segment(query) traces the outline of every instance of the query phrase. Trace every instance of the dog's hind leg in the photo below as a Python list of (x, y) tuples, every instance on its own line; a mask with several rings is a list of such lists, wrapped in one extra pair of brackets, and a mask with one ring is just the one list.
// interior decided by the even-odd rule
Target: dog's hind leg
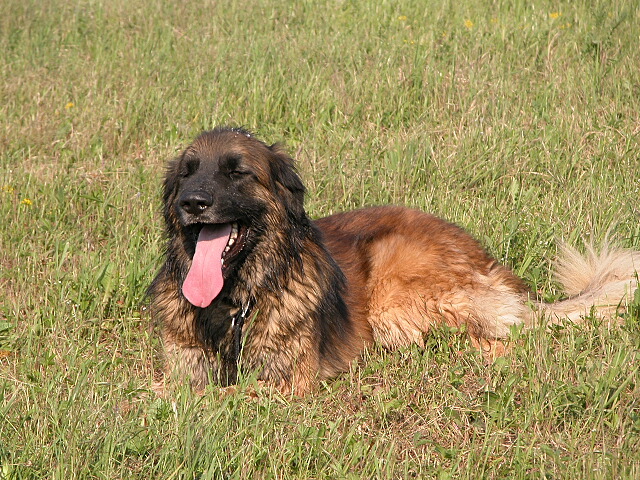
[(474, 340), (485, 339), (490, 341), (507, 337), (511, 327), (528, 321), (531, 317), (526, 286), (512, 272), (489, 256), (477, 243), (457, 230), (451, 232), (436, 230), (443, 237), (438, 241), (425, 241), (426, 233), (415, 239), (408, 239), (406, 233), (389, 235), (369, 246), (370, 265), (368, 286), (369, 294), (368, 317), (376, 341), (389, 348), (415, 343), (422, 344), (424, 335), (433, 327), (440, 324), (456, 327), (466, 326), (467, 331)]
[(395, 281), (387, 276), (372, 289), (369, 317), (375, 341), (389, 349), (413, 343), (423, 345), (423, 336), (436, 325), (443, 324), (453, 327), (465, 326), (475, 345), (491, 356), (503, 348), (495, 342), (507, 337), (512, 326), (527, 322), (532, 315), (527, 303), (527, 295), (502, 280), (504, 270), (497, 275), (473, 273), (468, 280), (458, 283), (438, 284), (430, 281), (426, 276), (418, 282)]

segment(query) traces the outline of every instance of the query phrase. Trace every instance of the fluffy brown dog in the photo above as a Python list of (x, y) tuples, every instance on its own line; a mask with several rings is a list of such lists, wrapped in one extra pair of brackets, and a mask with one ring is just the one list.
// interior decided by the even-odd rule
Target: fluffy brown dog
[(317, 382), (345, 371), (366, 345), (376, 342), (390, 348), (424, 341), (422, 336), (439, 323), (455, 326), (465, 325), (475, 344), (487, 345), (508, 335), (511, 325), (528, 324), (540, 316), (577, 320), (596, 304), (601, 315), (611, 315), (637, 283), (633, 273), (640, 264), (639, 252), (606, 249), (600, 254), (590, 251), (586, 257), (567, 249), (559, 269), (570, 299), (551, 304), (530, 301), (530, 293), (520, 279), (486, 253), (474, 239), (458, 227), (426, 213), (399, 207), (368, 208), (311, 221), (303, 208), (304, 187), (289, 156), (277, 145), (269, 146), (242, 129), (220, 128), (202, 134), (168, 167), (164, 185), (164, 213), (168, 238), (166, 260), (150, 288), (152, 314), (162, 322), (168, 373), (188, 378), (196, 389), (202, 389), (210, 380), (226, 385), (236, 382), (238, 368), (256, 371), (259, 379), (286, 392), (307, 393)]

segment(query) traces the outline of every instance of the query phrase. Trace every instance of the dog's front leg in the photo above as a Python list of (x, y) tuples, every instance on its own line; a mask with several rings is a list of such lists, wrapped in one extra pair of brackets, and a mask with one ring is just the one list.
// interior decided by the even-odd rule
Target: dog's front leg
[(165, 381), (180, 382), (187, 380), (195, 391), (202, 392), (211, 381), (218, 382), (219, 378), (220, 363), (216, 357), (207, 353), (202, 347), (196, 346), (182, 346), (178, 344), (169, 342), (165, 342), (164, 349), (166, 359), (165, 366)]

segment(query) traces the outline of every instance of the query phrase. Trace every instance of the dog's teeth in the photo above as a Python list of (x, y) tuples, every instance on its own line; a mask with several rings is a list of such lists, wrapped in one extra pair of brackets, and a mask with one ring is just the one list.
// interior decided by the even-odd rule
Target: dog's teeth
[(228, 248), (234, 244), (236, 239), (237, 239), (238, 233), (238, 227), (236, 223), (235, 222), (232, 226), (231, 233), (228, 241), (226, 252)]

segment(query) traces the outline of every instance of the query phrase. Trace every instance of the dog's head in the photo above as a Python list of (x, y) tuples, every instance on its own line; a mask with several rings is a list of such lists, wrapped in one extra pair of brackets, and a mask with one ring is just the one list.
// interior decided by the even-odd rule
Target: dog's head
[(196, 306), (207, 306), (219, 292), (224, 278), (238, 267), (269, 229), (289, 224), (299, 224), (305, 217), (303, 206), (304, 187), (294, 168), (293, 161), (278, 145), (268, 145), (254, 137), (246, 130), (235, 128), (219, 128), (202, 134), (169, 165), (164, 184), (164, 214), (169, 234), (172, 238), (181, 237), (185, 251), (193, 260), (183, 288), (185, 295)]

